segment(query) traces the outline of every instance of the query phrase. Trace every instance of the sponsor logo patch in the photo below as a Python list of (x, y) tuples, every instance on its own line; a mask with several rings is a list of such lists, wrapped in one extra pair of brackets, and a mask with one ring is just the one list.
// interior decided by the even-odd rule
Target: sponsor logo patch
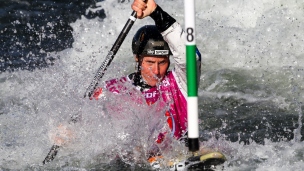
[(154, 50), (148, 50), (147, 53), (148, 54), (154, 55)]
[(168, 55), (169, 54), (169, 50), (155, 50), (155, 55)]

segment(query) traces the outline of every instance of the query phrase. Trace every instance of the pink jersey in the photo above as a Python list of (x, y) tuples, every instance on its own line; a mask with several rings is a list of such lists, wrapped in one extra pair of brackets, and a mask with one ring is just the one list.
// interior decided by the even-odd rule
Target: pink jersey
[[(181, 91), (178, 86), (174, 77), (173, 71), (169, 71), (165, 77), (164, 77), (159, 86), (155, 86), (148, 89), (144, 89), (142, 92), (146, 100), (147, 105), (151, 105), (155, 103), (155, 102), (162, 99), (164, 103), (170, 105), (168, 106), (169, 110), (163, 114), (167, 117), (167, 121), (171, 130), (171, 134), (177, 139), (181, 137), (186, 130), (187, 126), (187, 104), (186, 99)], [(125, 89), (123, 85), (124, 82), (133, 82), (127, 77), (121, 77), (123, 78), (106, 81), (106, 89), (110, 91), (115, 93), (119, 93)], [(100, 95), (101, 91), (96, 91), (92, 97), (97, 97)]]

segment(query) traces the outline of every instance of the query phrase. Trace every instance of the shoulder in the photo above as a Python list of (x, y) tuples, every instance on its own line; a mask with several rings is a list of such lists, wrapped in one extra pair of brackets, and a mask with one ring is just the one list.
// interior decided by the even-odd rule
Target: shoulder
[(106, 89), (111, 92), (116, 93), (121, 93), (122, 91), (126, 89), (126, 85), (125, 84), (131, 81), (130, 80), (127, 75), (126, 77), (125, 75), (125, 77), (118, 78), (109, 80), (105, 82), (105, 89)]
[(106, 90), (113, 93), (117, 93), (117, 94), (122, 92), (126, 89), (126, 85), (124, 85), (128, 82), (130, 82), (130, 79), (126, 76), (124, 77), (118, 78), (105, 81), (105, 85), (102, 87), (97, 87), (94, 91), (93, 95), (91, 99), (92, 100), (93, 98), (97, 100), (104, 96), (104, 91)]

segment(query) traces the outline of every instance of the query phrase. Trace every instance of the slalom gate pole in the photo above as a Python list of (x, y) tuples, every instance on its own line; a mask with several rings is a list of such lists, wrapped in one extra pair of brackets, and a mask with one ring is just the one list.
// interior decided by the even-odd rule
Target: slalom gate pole
[(198, 118), (198, 96), (197, 98), (198, 90), (197, 70), (196, 59), (196, 52), (195, 29), (195, 0), (184, 0), (185, 25), (186, 37), (186, 62), (187, 84), (187, 95), (188, 93), (187, 102), (187, 107), (188, 129), (188, 137), (189, 151), (194, 152), (199, 151), (199, 128), (198, 123), (199, 125)]

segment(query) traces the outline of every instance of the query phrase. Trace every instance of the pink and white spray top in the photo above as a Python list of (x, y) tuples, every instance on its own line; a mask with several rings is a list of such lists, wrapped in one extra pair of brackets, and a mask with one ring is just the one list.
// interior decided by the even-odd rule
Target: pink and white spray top
[[(174, 70), (168, 72), (166, 76), (162, 79), (159, 85), (151, 88), (145, 89), (142, 92), (148, 105), (152, 105), (156, 102), (160, 100), (164, 101), (164, 108), (168, 109), (164, 115), (167, 117), (167, 121), (171, 130), (171, 135), (178, 139), (184, 134), (187, 129), (187, 103), (186, 96), (187, 98), (186, 89), (187, 89), (186, 82), (186, 70), (185, 47), (185, 34), (182, 28), (179, 23), (176, 22), (165, 31), (161, 33), (164, 39), (168, 44), (173, 55), (174, 63)], [(123, 83), (132, 84), (132, 81), (127, 77), (121, 77), (123, 78), (106, 81), (106, 89), (111, 92), (116, 93), (122, 93), (126, 87)], [(200, 55), (197, 50), (198, 78), (200, 75)], [(102, 89), (97, 89), (94, 93), (93, 97), (98, 98), (102, 93)], [(160, 134), (157, 141), (161, 142), (162, 136), (164, 134)], [(137, 99), (134, 96), (133, 99)]]
[[(171, 130), (171, 135), (177, 139), (181, 137), (186, 130), (187, 124), (187, 104), (186, 99), (182, 92), (177, 84), (173, 71), (169, 71), (167, 75), (163, 79), (159, 85), (143, 90), (142, 93), (144, 95), (147, 105), (152, 105), (158, 101), (162, 101), (162, 107), (168, 109), (166, 113), (163, 114), (167, 117), (167, 122)], [(124, 85), (129, 85), (132, 81), (127, 77), (123, 77), (119, 79), (113, 79), (106, 82), (105, 88), (109, 91), (116, 93), (121, 93), (128, 89)], [(101, 91), (96, 91), (93, 96), (97, 98), (100, 96)]]

